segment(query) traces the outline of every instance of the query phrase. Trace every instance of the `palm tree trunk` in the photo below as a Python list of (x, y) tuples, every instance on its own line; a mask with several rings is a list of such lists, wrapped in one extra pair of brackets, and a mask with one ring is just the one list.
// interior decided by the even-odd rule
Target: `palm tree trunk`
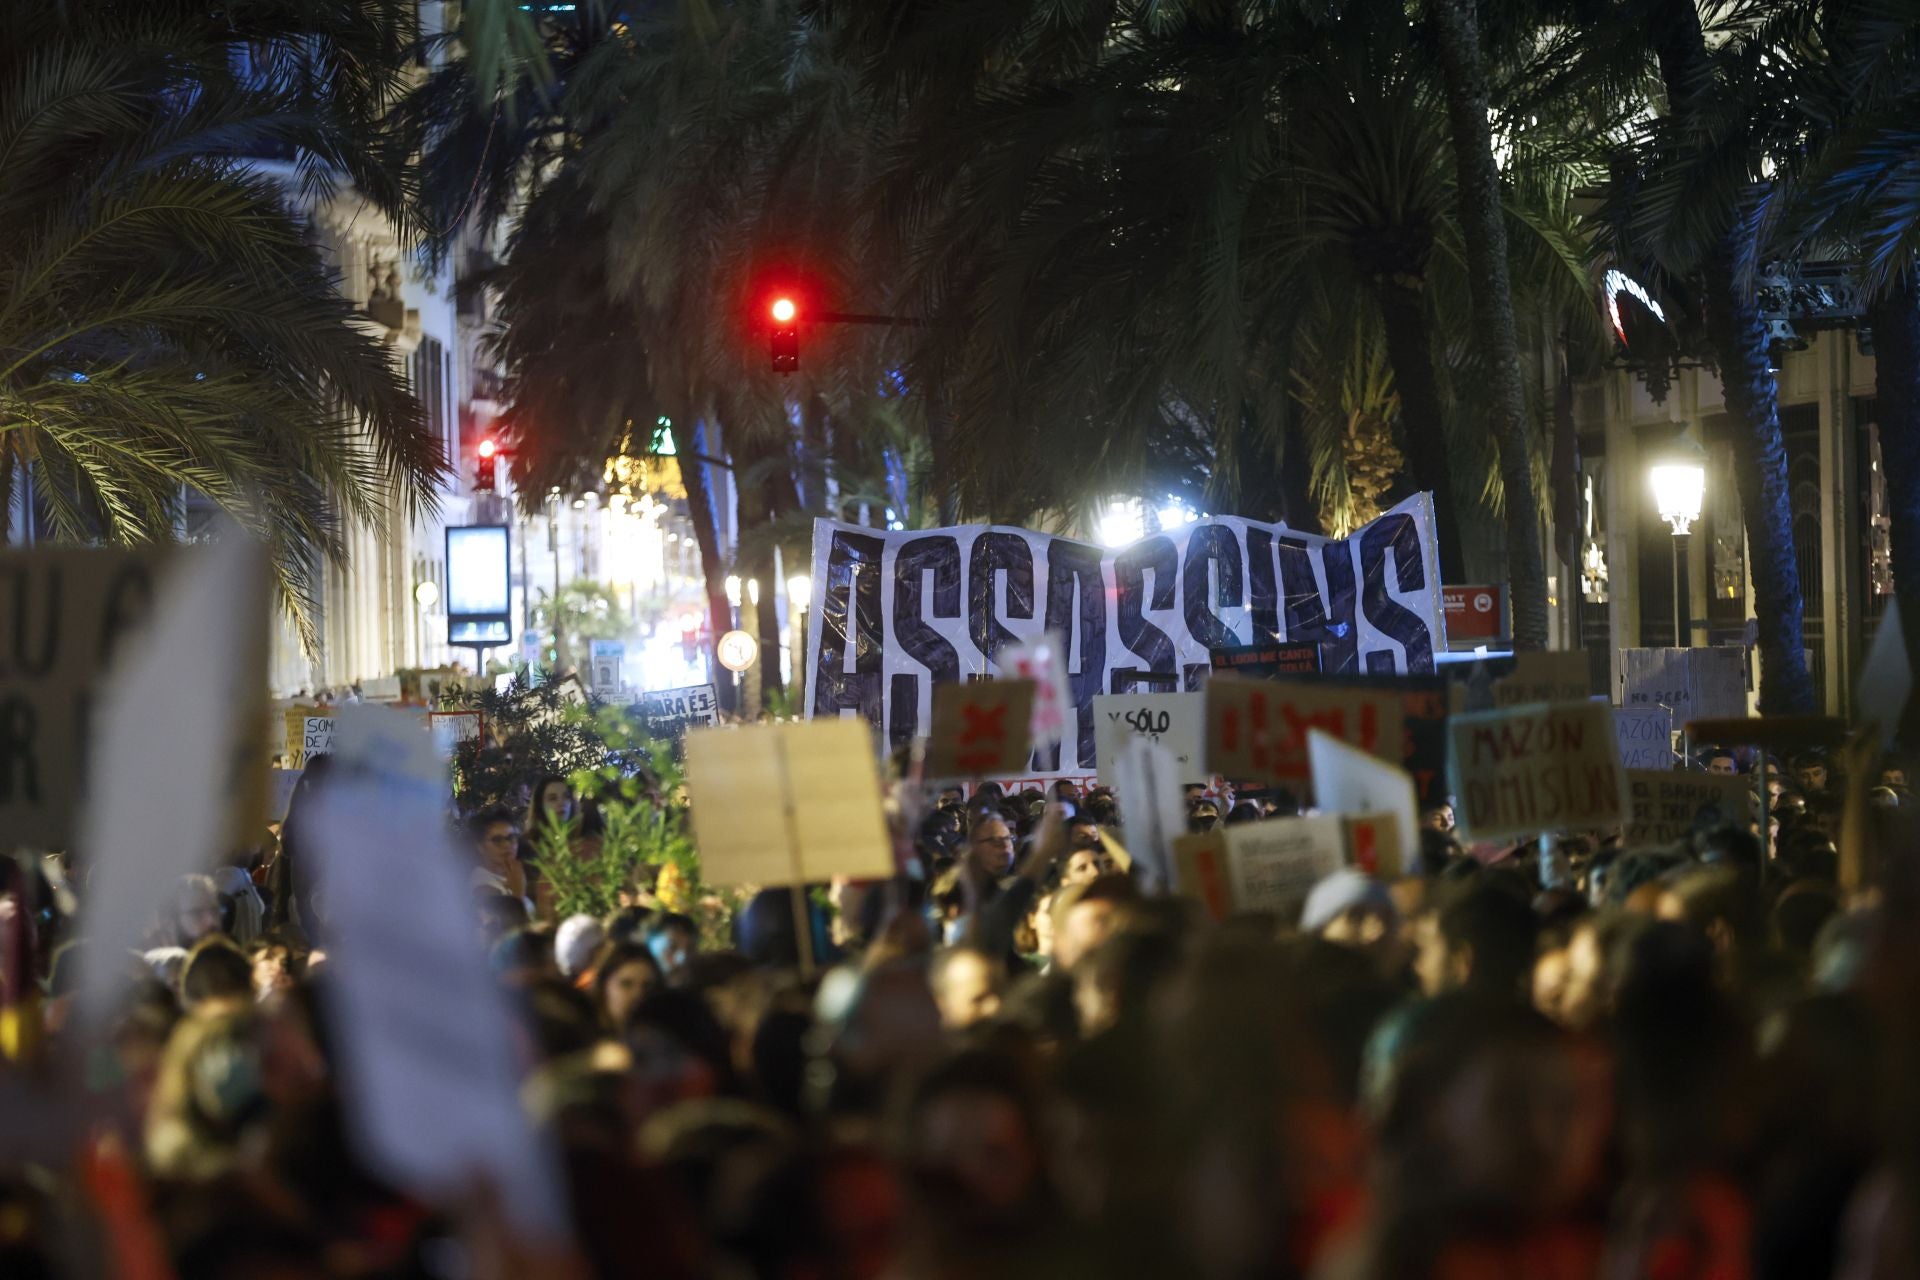
[(1489, 100), (1481, 54), (1475, 0), (1430, 0), (1429, 12), (1443, 71), (1455, 162), (1458, 214), (1465, 242), (1473, 315), (1473, 339), (1488, 386), (1487, 405), (1500, 462), (1506, 520), (1509, 590), (1515, 649), (1544, 649), (1548, 639), (1547, 586), (1530, 439), (1509, 278), (1507, 244), (1499, 182), (1488, 124)]
[[(678, 424), (671, 428), (681, 463), (682, 480), (688, 496), (690, 518), (694, 527), (709, 607), (709, 625), (713, 642), (732, 628), (732, 611), (725, 587), (726, 565), (719, 546), (719, 510), (707, 472), (708, 464), (698, 459), (707, 455), (703, 428), (697, 424), (687, 433)], [(721, 709), (730, 713), (739, 711), (733, 680), (716, 676), (716, 688)], [(674, 423), (688, 420), (675, 414)]]
[(1417, 485), (1432, 492), (1442, 581), (1464, 582), (1463, 552), (1440, 394), (1433, 371), (1433, 359), (1424, 292), (1416, 282), (1400, 275), (1376, 275), (1376, 291), (1381, 311), (1389, 361), (1400, 406), (1403, 446)]
[(1804, 649), (1803, 620), (1804, 603), (1792, 537), (1792, 517), (1785, 446), (1779, 422), (1777, 385), (1768, 354), (1766, 331), (1750, 293), (1739, 285), (1734, 267), (1737, 237), (1746, 234), (1740, 221), (1704, 265), (1705, 325), (1720, 371), (1726, 403), (1733, 419), (1733, 456), (1751, 558), (1761, 669), (1759, 708), (1762, 713), (1801, 714), (1816, 711), (1817, 700)]
[[(1702, 264), (1703, 308), (1708, 340), (1720, 372), (1726, 404), (1732, 415), (1734, 464), (1748, 540), (1761, 675), (1759, 709), (1764, 713), (1810, 713), (1816, 709), (1816, 696), (1805, 655), (1803, 625), (1804, 602), (1792, 540), (1792, 516), (1784, 442), (1779, 424), (1777, 384), (1768, 355), (1766, 333), (1750, 291), (1742, 287), (1737, 265), (1751, 254), (1752, 220), (1737, 209), (1729, 212), (1730, 223)], [(1712, 92), (1712, 81), (1701, 73), (1708, 53), (1695, 0), (1671, 0), (1653, 19), (1653, 47), (1674, 117), (1684, 126), (1699, 113), (1702, 96)]]
[(1920, 292), (1911, 273), (1901, 272), (1866, 310), (1874, 341), (1879, 442), (1888, 504), (1891, 563), (1896, 603), (1905, 629), (1910, 664), (1920, 673), (1920, 599)]

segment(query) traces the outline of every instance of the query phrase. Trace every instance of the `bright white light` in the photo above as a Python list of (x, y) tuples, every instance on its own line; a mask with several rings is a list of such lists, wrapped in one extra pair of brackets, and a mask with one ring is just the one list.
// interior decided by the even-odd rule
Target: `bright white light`
[(1176, 501), (1158, 510), (1157, 516), (1160, 526), (1163, 530), (1179, 528), (1194, 522), (1199, 517), (1193, 511)]
[(1145, 525), (1142, 504), (1136, 499), (1116, 499), (1109, 503), (1098, 518), (1097, 535), (1102, 545), (1115, 548), (1129, 545), (1145, 535)]
[(1704, 466), (1692, 463), (1676, 462), (1653, 466), (1649, 472), (1659, 514), (1670, 524), (1675, 535), (1687, 534), (1693, 522), (1699, 518), (1703, 504), (1705, 473)]
[(737, 575), (730, 575), (725, 580), (725, 591), (730, 604), (737, 608), (741, 605), (742, 597), (742, 581)]
[(812, 581), (808, 574), (799, 574), (789, 577), (787, 585), (790, 608), (803, 609), (809, 607), (812, 593)]
[(757, 605), (760, 599), (760, 585), (757, 579), (753, 580), (749, 580), (746, 585), (748, 597), (752, 604)]

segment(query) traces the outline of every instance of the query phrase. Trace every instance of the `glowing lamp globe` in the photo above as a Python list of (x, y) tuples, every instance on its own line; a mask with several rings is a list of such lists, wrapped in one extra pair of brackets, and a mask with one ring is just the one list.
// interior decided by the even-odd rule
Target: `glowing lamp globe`
[(1650, 478), (1658, 511), (1676, 536), (1690, 533), (1692, 523), (1700, 518), (1704, 499), (1705, 467), (1698, 462), (1674, 460), (1655, 465), (1650, 470)]
[(793, 299), (789, 297), (781, 296), (774, 299), (771, 304), (770, 311), (771, 316), (774, 321), (783, 325), (791, 323), (797, 315), (797, 305)]

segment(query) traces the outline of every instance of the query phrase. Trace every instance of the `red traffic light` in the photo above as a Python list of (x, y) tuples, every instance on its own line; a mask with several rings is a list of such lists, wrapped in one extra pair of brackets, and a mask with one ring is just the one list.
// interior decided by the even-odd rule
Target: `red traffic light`
[(495, 457), (499, 447), (497, 442), (489, 436), (481, 438), (476, 447), (476, 452), (478, 457), (483, 460), (489, 460)]
[(793, 323), (797, 315), (798, 307), (793, 298), (783, 295), (772, 299), (769, 309), (770, 316), (776, 323), (784, 325)]

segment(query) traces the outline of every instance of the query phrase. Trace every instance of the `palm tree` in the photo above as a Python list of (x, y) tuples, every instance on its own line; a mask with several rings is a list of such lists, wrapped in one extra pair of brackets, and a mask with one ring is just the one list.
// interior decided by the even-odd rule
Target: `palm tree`
[(377, 97), (385, 73), (368, 68), (342, 92), (357, 105), (334, 115), (276, 55), (275, 32), (315, 67), (358, 45), (362, 30), (336, 48), (298, 18), (278, 29), (253, 21), (274, 6), (237, 5), (232, 18), (255, 44), (260, 75), (251, 84), (230, 74), (230, 28), (209, 23), (193, 6), (79, 9), (22, 2), (0, 5), (0, 149), (8, 179), (0, 188), (0, 270), (0, 498), (11, 499), (16, 477), (31, 474), (33, 497), (60, 538), (130, 542), (174, 537), (186, 491), (200, 492), (270, 543), (282, 600), (311, 644), (315, 577), (323, 559), (344, 555), (341, 519), (371, 518), (393, 500), (410, 509), (428, 507), (444, 461), (389, 355), (335, 289), (326, 266), (268, 179), (253, 175), (242, 155), (294, 146), (315, 182), (335, 171), (329, 158), (365, 160), (354, 139), (360, 90)]
[[(1616, 151), (1609, 214), (1602, 227), (1616, 255), (1680, 281), (1697, 303), (1705, 344), (1719, 372), (1732, 425), (1734, 471), (1747, 531), (1761, 672), (1760, 709), (1778, 714), (1813, 711), (1817, 699), (1804, 651), (1804, 603), (1791, 536), (1792, 515), (1774, 372), (1752, 281), (1761, 239), (1768, 133), (1740, 115), (1741, 89), (1758, 68), (1750, 15), (1734, 11), (1710, 48), (1697, 0), (1637, 0), (1632, 6), (1574, 0), (1570, 28), (1579, 35), (1561, 46), (1571, 78), (1586, 90), (1604, 95), (1649, 74), (1664, 111), (1641, 122)], [(1719, 16), (1735, 6), (1713, 1), (1707, 11)]]
[[(1780, 147), (1784, 193), (1779, 250), (1786, 256), (1847, 251), (1858, 262), (1875, 357), (1877, 425), (1889, 507), (1890, 546), (1896, 601), (1907, 627), (1920, 629), (1920, 280), (1920, 206), (1914, 175), (1920, 171), (1920, 135), (1910, 123), (1920, 115), (1920, 71), (1898, 52), (1920, 34), (1920, 17), (1910, 7), (1878, 0), (1839, 0), (1829, 4), (1782, 3), (1768, 41), (1785, 55), (1777, 61), (1788, 89), (1773, 94), (1773, 103), (1795, 104), (1782, 128), (1798, 146)], [(1920, 673), (1920, 646), (1909, 643), (1909, 658)]]
[(1490, 386), (1491, 429), (1499, 449), (1507, 515), (1507, 549), (1513, 640), (1517, 649), (1544, 649), (1547, 641), (1547, 587), (1536, 502), (1532, 500), (1533, 466), (1508, 265), (1508, 250), (1500, 180), (1493, 153), (1489, 96), (1480, 45), (1479, 17), (1474, 0), (1430, 0), (1428, 10), (1443, 73), (1457, 174), (1456, 191), (1467, 256), (1473, 301), (1475, 343)]

